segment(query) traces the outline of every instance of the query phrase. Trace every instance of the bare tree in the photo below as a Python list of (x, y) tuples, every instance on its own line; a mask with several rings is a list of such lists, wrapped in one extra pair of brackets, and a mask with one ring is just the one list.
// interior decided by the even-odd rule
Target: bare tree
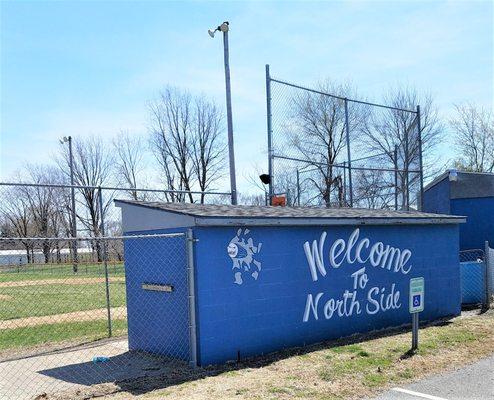
[(455, 105), (456, 116), (450, 120), (450, 125), (454, 132), (455, 136), (455, 146), (460, 156), (455, 163), (461, 169), (474, 172), (494, 172), (494, 117), (492, 112), (472, 104), (464, 104), (462, 105)]
[[(85, 227), (90, 236), (95, 237), (100, 236), (101, 215), (106, 216), (113, 196), (108, 196), (103, 203), (103, 209), (100, 210), (98, 187), (105, 186), (109, 184), (113, 175), (113, 157), (104, 144), (101, 139), (93, 136), (83, 140), (81, 139), (73, 141), (74, 172), (74, 181), (76, 185), (86, 186), (78, 189), (82, 199), (82, 212), (77, 211), (77, 217)], [(58, 165), (68, 181), (70, 174), (70, 161), (67, 146), (60, 147), (61, 155), (57, 160)], [(99, 262), (103, 259), (99, 241), (95, 241), (95, 245)]]
[(4, 223), (8, 228), (8, 232), (12, 235), (21, 238), (20, 240), (26, 252), (27, 262), (30, 263), (33, 261), (32, 253), (33, 245), (33, 241), (25, 239), (33, 236), (34, 230), (33, 218), (29, 204), (19, 187), (10, 187), (2, 190), (1, 192), (0, 211), (2, 215)]
[(265, 194), (244, 194), (240, 193), (239, 198), (239, 204), (248, 205), (265, 206), (266, 199), (264, 195)]
[(394, 183), (387, 178), (386, 174), (380, 171), (370, 170), (358, 170), (354, 172), (354, 196), (357, 206), (372, 209), (386, 209), (393, 208), (394, 202)]
[[(291, 118), (285, 128), (289, 137), (288, 147), (295, 158), (306, 160), (305, 165), (318, 171), (314, 174), (306, 178), (314, 187), (326, 206), (330, 206), (333, 198), (339, 199), (341, 174), (336, 172), (335, 167), (346, 148), (345, 102), (336, 96), (346, 97), (354, 92), (350, 85), (339, 85), (329, 82), (319, 84), (318, 91), (334, 95), (333, 96), (318, 94), (311, 92), (304, 92), (295, 96), (290, 99)], [(350, 110), (349, 115), (349, 124), (352, 128), (361, 125), (363, 116), (356, 110)]]
[[(55, 193), (57, 189), (50, 187), (41, 187), (19, 187), (19, 193), (26, 201), (29, 206), (32, 217), (35, 236), (45, 238), (53, 235), (52, 224), (54, 220), (54, 215), (59, 214), (55, 206)], [(53, 183), (53, 177), (55, 174), (55, 168), (50, 166), (42, 165), (28, 164), (26, 167), (28, 181), (37, 184), (46, 184)], [(49, 263), (51, 255), (51, 242), (48, 240), (43, 240), (41, 244), (45, 263)]]
[[(224, 161), (225, 144), (221, 137), (223, 130), (223, 115), (214, 102), (201, 97), (194, 98), (187, 92), (168, 86), (160, 95), (159, 99), (150, 105), (151, 123), (151, 146), (163, 173), (167, 190), (185, 191), (190, 193), (169, 193), (165, 194), (167, 201), (185, 201), (194, 202), (194, 197), (190, 192), (195, 186), (201, 191), (209, 190), (216, 181), (221, 178)], [(204, 193), (200, 198), (200, 202), (204, 203)]]
[[(194, 106), (195, 110), (194, 117), (194, 128), (195, 132), (193, 143), (193, 162), (195, 175), (200, 191), (204, 192), (210, 190), (212, 185), (223, 176), (222, 175), (225, 159), (226, 146), (222, 138), (223, 128), (223, 115), (215, 103), (204, 98), (203, 97), (195, 99)], [(205, 194), (203, 192), (200, 197), (200, 204), (204, 203)]]
[[(383, 103), (398, 109), (369, 109), (369, 115), (361, 130), (364, 138), (361, 149), (368, 153), (380, 155), (374, 160), (377, 165), (393, 167), (397, 162), (399, 170), (404, 170), (398, 173), (398, 183), (402, 206), (406, 207), (408, 203), (408, 195), (412, 188), (419, 188), (420, 174), (404, 171), (419, 170), (420, 153), (418, 132), (417, 117), (416, 113), (398, 110), (399, 109), (414, 111), (417, 105), (421, 105), (421, 134), (424, 177), (426, 178), (437, 174), (437, 159), (435, 153), (437, 146), (442, 141), (442, 126), (438, 118), (437, 110), (431, 95), (419, 96), (416, 89), (408, 87), (401, 87), (391, 90), (384, 96)], [(389, 185), (384, 185), (383, 190), (389, 191)], [(393, 157), (397, 148), (397, 160)], [(360, 191), (366, 192), (366, 187)], [(372, 160), (368, 163), (372, 165)], [(391, 195), (393, 190), (387, 195)]]
[[(194, 170), (192, 152), (192, 134), (193, 128), (191, 98), (190, 94), (168, 86), (160, 95), (158, 100), (150, 104), (151, 124), (151, 143), (157, 160), (163, 171), (167, 189), (174, 190), (183, 190), (190, 191), (193, 184)], [(167, 200), (176, 201), (185, 201), (185, 196), (181, 193), (166, 193)], [(189, 202), (193, 202), (192, 194), (188, 193)]]
[(124, 185), (129, 188), (128, 194), (135, 200), (147, 200), (149, 196), (145, 192), (134, 190), (140, 186), (145, 186), (142, 174), (145, 168), (145, 155), (144, 151), (145, 147), (142, 138), (136, 135), (131, 135), (127, 132), (120, 132), (113, 141), (113, 147), (115, 151), (115, 161), (117, 182)]

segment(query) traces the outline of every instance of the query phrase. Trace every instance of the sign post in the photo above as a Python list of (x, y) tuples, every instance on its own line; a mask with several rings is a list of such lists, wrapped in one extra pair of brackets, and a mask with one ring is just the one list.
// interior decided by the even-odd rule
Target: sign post
[(412, 351), (418, 350), (418, 341), (419, 319), (419, 313), (424, 310), (424, 277), (419, 277), (410, 279), (409, 302), (409, 311), (412, 315)]

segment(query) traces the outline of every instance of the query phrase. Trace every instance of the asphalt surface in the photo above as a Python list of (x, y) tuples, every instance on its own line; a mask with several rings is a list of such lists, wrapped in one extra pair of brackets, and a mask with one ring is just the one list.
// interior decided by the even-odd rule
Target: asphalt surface
[(417, 400), (421, 399), (438, 400), (494, 400), (494, 355), (480, 361), (457, 370), (433, 376), (409, 385), (394, 388), (378, 397), (374, 400)]

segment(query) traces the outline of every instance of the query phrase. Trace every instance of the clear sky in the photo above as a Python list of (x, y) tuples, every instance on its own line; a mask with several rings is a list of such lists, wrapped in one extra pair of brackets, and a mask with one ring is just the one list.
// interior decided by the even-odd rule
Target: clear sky
[[(50, 162), (60, 136), (100, 135), (108, 139), (122, 129), (144, 135), (148, 129), (148, 113), (146, 103), (167, 83), (213, 97), (224, 106), (224, 81), (221, 37), (210, 39), (206, 31), (227, 19), (231, 23), (230, 40), (234, 125), (239, 187), (244, 190), (250, 188), (245, 180), (257, 164), (262, 167), (266, 164), (266, 115), (264, 65), (270, 63), (273, 76), (308, 85), (326, 77), (340, 82), (350, 80), (365, 97), (378, 99), (380, 94), (396, 84), (408, 84), (433, 94), (442, 116), (446, 121), (455, 103), (467, 101), (493, 108), (493, 5), (492, 1), (438, 2), (427, 1), (289, 2), (107, 2), (87, 1), (83, 2), (1, 1), (1, 96), (0, 179), (5, 180), (27, 162)], [(446, 143), (441, 151), (446, 158), (450, 147)]]

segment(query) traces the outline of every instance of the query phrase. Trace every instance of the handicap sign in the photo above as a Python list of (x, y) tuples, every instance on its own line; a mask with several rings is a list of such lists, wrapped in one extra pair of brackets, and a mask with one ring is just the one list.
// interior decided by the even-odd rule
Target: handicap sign
[(410, 287), (409, 308), (409, 312), (412, 313), (422, 312), (424, 309), (424, 277), (419, 277), (417, 278), (412, 278), (410, 281)]

